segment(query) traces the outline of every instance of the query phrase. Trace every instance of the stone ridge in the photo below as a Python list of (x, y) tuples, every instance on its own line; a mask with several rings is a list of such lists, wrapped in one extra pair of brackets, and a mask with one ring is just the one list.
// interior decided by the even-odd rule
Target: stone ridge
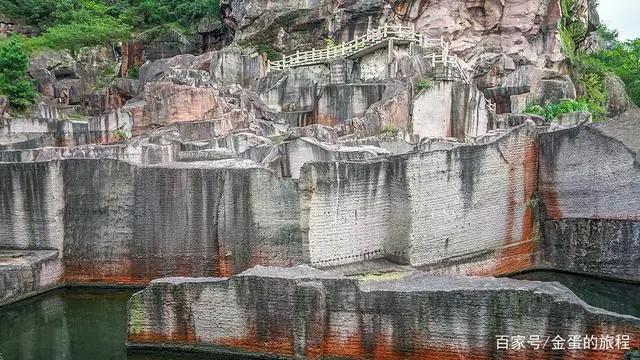
[(379, 359), (490, 359), (506, 357), (550, 359), (560, 356), (564, 359), (622, 359), (626, 350), (588, 351), (565, 350), (560, 352), (524, 350), (513, 353), (495, 349), (496, 335), (550, 336), (623, 334), (631, 336), (633, 348), (640, 340), (640, 319), (613, 313), (588, 306), (561, 284), (489, 278), (442, 277), (416, 273), (393, 281), (362, 280), (332, 275), (305, 267), (288, 269), (258, 268), (230, 278), (216, 280), (166, 279), (155, 282), (147, 289), (134, 295), (129, 303), (129, 328), (128, 343), (129, 347), (176, 348), (196, 348), (204, 351), (237, 353), (288, 358), (322, 359), (326, 358)]

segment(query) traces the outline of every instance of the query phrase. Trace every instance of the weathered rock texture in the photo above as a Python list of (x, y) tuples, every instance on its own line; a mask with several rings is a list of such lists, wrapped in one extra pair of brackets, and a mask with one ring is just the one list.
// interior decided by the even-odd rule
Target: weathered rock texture
[(302, 262), (302, 244), (298, 221), (298, 199), (296, 183), (279, 179), (272, 173), (246, 162), (219, 162), (146, 167), (119, 161), (103, 160), (70, 160), (29, 163), (0, 163), (0, 248), (29, 249), (58, 249), (64, 266), (61, 281), (143, 284), (154, 278), (170, 275), (224, 276), (239, 272), (257, 264), (288, 266)]
[(418, 94), (413, 100), (413, 118), (412, 127), (413, 133), (420, 138), (427, 137), (446, 137), (464, 140), (468, 137), (474, 137), (485, 134), (494, 127), (491, 117), (486, 108), (487, 104), (483, 94), (474, 86), (467, 85), (462, 82), (436, 82), (433, 87)]
[(391, 281), (367, 281), (334, 276), (306, 267), (283, 269), (257, 267), (235, 277), (211, 279), (173, 278), (154, 280), (147, 289), (134, 295), (129, 303), (129, 322), (128, 345), (134, 347), (197, 348), (201, 350), (259, 354), (301, 359), (343, 358), (358, 359), (493, 359), (499, 358), (574, 359), (622, 359), (626, 350), (551, 350), (551, 344), (541, 350), (496, 350), (496, 336), (505, 334), (538, 335), (542, 338), (580, 334), (606, 335), (627, 334), (632, 338), (630, 346), (638, 346), (640, 339), (640, 319), (608, 312), (587, 305), (566, 288), (558, 284), (488, 278), (438, 277), (422, 274), (413, 274)]
[(419, 267), (441, 267), (448, 272), (499, 274), (528, 267), (533, 261), (534, 240), (533, 211), (528, 205), (535, 193), (537, 181), (537, 151), (535, 126), (529, 124), (488, 145), (456, 147), (451, 150), (412, 154), (394, 157), (373, 163), (312, 163), (303, 167), (301, 179), (303, 220), (304, 232), (308, 231), (309, 255), (307, 261), (316, 266), (338, 265), (373, 258), (387, 257)]
[(27, 251), (11, 250), (0, 250), (0, 305), (18, 300), (55, 287), (58, 285), (62, 270), (58, 255), (58, 251), (54, 250), (31, 250)]
[(542, 262), (558, 268), (573, 271), (611, 275), (617, 277), (637, 280), (640, 276), (640, 204), (637, 200), (640, 196), (640, 170), (638, 152), (640, 148), (637, 120), (614, 121), (597, 125), (582, 126), (540, 135), (540, 194), (546, 210), (546, 217), (543, 223), (543, 242), (540, 247)]
[[(456, 0), (434, 1), (407, 0), (403, 1), (372, 1), (368, 0), (348, 1), (249, 1), (223, 0), (229, 8), (236, 32), (235, 42), (269, 43), (276, 48), (290, 53), (302, 49), (319, 48), (323, 46), (325, 38), (332, 38), (338, 41), (348, 41), (365, 33), (368, 28), (376, 28), (388, 23), (414, 24), (418, 31), (434, 38), (442, 37), (452, 42), (452, 50), (476, 67), (476, 75), (485, 88), (495, 86), (501, 78), (521, 66), (530, 64), (540, 68), (558, 65), (563, 59), (558, 32), (561, 15), (560, 0), (498, 1), (460, 1)], [(587, 0), (579, 0), (576, 8), (576, 17), (584, 23), (586, 28), (593, 30), (599, 24), (593, 3)]]
[[(279, 145), (255, 135), (234, 134), (215, 141), (207, 140), (218, 130), (216, 122), (180, 123), (160, 131), (145, 144), (138, 156), (148, 163), (192, 156), (200, 149), (220, 151), (221, 143), (233, 150), (225, 154), (277, 165), (282, 173), (301, 179), (284, 179), (254, 161), (233, 159), (146, 165), (117, 160), (132, 155), (118, 146), (104, 152), (60, 151), (3, 152), (10, 162), (0, 162), (0, 249), (57, 249), (64, 268), (60, 281), (142, 284), (161, 276), (219, 276), (235, 274), (257, 264), (283, 266), (305, 263), (318, 267), (341, 265), (372, 259), (385, 259), (436, 273), (484, 275), (506, 274), (542, 266), (630, 280), (640, 279), (637, 266), (640, 255), (637, 154), (640, 147), (637, 124), (628, 121), (582, 126), (539, 136), (532, 121), (523, 125), (483, 144), (442, 143), (439, 150), (376, 158), (385, 152), (375, 148), (351, 149), (302, 137), (290, 139)], [(316, 135), (331, 141), (331, 134), (320, 133)], [(183, 137), (194, 141), (182, 143)]]

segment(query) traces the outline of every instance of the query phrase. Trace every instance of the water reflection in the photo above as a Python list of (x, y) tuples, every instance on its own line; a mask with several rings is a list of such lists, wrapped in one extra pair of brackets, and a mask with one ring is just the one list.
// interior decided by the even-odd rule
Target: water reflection
[(580, 298), (591, 305), (611, 311), (640, 318), (640, 285), (610, 281), (572, 274), (544, 271), (534, 272), (513, 276), (513, 278), (525, 280), (546, 281), (544, 282), (557, 281), (570, 289)]
[[(4, 360), (50, 360), (54, 359), (75, 360), (93, 359), (98, 360), (126, 360), (212, 359), (233, 359), (229, 357), (214, 356), (200, 357), (189, 354), (127, 354), (125, 345), (126, 333), (126, 304), (133, 291), (123, 290), (114, 291), (104, 290), (74, 290), (66, 289), (47, 293), (21, 302), (0, 308), (0, 353)], [(241, 359), (236, 356), (233, 360)]]
[[(125, 346), (126, 330), (126, 304), (133, 291), (83, 290), (67, 290), (55, 291), (14, 304), (0, 308), (0, 354), (4, 360), (49, 360), (53, 359), (78, 360), (92, 359), (99, 360), (119, 359), (136, 360), (201, 359), (247, 360), (247, 358), (215, 356), (211, 355), (204, 357), (185, 353), (161, 354), (157, 353), (137, 354), (127, 354)], [(640, 318), (640, 285), (633, 285), (553, 272), (534, 272), (513, 277), (520, 279), (561, 282), (589, 304), (619, 313), (628, 314)]]

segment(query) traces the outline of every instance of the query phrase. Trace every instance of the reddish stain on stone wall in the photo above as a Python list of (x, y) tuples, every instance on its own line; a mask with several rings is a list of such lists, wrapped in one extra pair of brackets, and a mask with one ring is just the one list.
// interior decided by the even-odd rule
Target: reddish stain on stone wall
[[(535, 235), (534, 230), (534, 210), (532, 202), (534, 198), (537, 186), (538, 176), (538, 148), (535, 140), (529, 140), (525, 147), (523, 161), (523, 197), (521, 200), (524, 205), (524, 212), (521, 219), (522, 223), (522, 230), (515, 244), (513, 243), (515, 220), (518, 215), (516, 211), (515, 167), (521, 164), (512, 164), (509, 169), (509, 173), (508, 204), (508, 211), (507, 224), (512, 227), (505, 239), (505, 247), (501, 252), (499, 261), (496, 266), (495, 275), (514, 272), (526, 269), (533, 265), (535, 247), (534, 240)], [(514, 186), (510, 186), (513, 182)]]

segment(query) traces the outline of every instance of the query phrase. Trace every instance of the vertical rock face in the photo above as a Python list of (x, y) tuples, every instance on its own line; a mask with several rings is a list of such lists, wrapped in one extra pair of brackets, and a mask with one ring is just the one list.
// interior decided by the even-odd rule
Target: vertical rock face
[(467, 137), (474, 137), (484, 134), (493, 127), (486, 106), (487, 104), (483, 94), (474, 86), (467, 85), (461, 82), (436, 82), (431, 89), (426, 90), (416, 96), (413, 101), (413, 133), (421, 137), (451, 137), (463, 140)]
[[(258, 267), (228, 279), (204, 279), (172, 278), (156, 280), (145, 290), (134, 295), (129, 303), (128, 345), (136, 347), (197, 347), (205, 350), (312, 359), (331, 358), (369, 359), (492, 359), (509, 356), (513, 350), (496, 350), (496, 335), (517, 334), (526, 338), (536, 334), (544, 339), (558, 335), (565, 339), (574, 334), (605, 335), (630, 335), (630, 346), (637, 346), (640, 338), (640, 320), (591, 307), (580, 300), (565, 287), (555, 284), (487, 278), (437, 277), (421, 274), (408, 275), (393, 281), (368, 281), (337, 277), (306, 267), (283, 269)], [(519, 358), (554, 359), (558, 356), (568, 359), (622, 359), (627, 350), (588, 351), (582, 350), (545, 351), (529, 349), (516, 352)]]
[(70, 160), (35, 163), (0, 163), (3, 195), (0, 199), (1, 222), (0, 233), (0, 246), (7, 248), (30, 249), (58, 249), (64, 264), (64, 281), (139, 284), (167, 275), (225, 276), (242, 271), (256, 264), (288, 266), (302, 262), (302, 243), (299, 228), (299, 197), (295, 182), (280, 179), (268, 171), (243, 162), (233, 165), (223, 163), (178, 164), (168, 167), (142, 167), (119, 161), (103, 160)]
[(318, 124), (329, 126), (334, 126), (343, 124), (349, 119), (365, 117), (364, 116), (371, 105), (381, 100), (385, 89), (385, 84), (347, 84), (343, 85), (328, 85), (323, 88), (318, 100), (316, 118)]
[(505, 137), (487, 145), (470, 147), (464, 146), (445, 151), (412, 154), (372, 163), (314, 163), (303, 166), (301, 179), (302, 193), (302, 222), (304, 231), (308, 233), (309, 261), (312, 265), (321, 266), (344, 264), (366, 259), (387, 257), (419, 267), (426, 267), (437, 271), (482, 274), (499, 274), (525, 269), (533, 264), (534, 257), (533, 210), (530, 205), (536, 190), (537, 178), (537, 151), (535, 126), (529, 123)]
[(64, 232), (64, 205), (62, 171), (59, 163), (51, 162), (43, 162), (41, 163), (2, 163), (0, 174), (0, 247), (19, 249), (61, 249)]
[(604, 273), (624, 278), (637, 279), (640, 271), (637, 265), (640, 258), (640, 207), (637, 200), (640, 195), (640, 169), (638, 165), (638, 129), (627, 122), (614, 121), (597, 125), (589, 125), (540, 135), (540, 193), (546, 209), (546, 218), (543, 223), (545, 241), (540, 250), (543, 261), (563, 269), (591, 273)]

